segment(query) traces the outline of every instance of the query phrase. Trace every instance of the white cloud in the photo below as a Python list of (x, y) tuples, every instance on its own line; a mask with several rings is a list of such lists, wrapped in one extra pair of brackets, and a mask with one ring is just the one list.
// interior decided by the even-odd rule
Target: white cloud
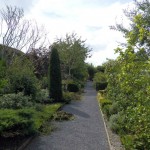
[[(125, 3), (125, 0), (123, 0), (123, 4), (116, 0), (111, 0), (106, 2), (105, 0), (92, 0), (94, 1), (86, 0), (37, 0), (32, 7), (26, 14), (26, 18), (34, 18), (39, 24), (43, 24), (49, 32), (49, 38), (52, 43), (56, 37), (63, 37), (66, 33), (70, 33), (75, 32), (84, 39), (87, 39), (86, 44), (93, 46), (93, 56), (86, 60), (95, 65), (99, 65), (104, 62), (106, 58), (115, 58), (113, 49), (118, 45), (116, 41), (122, 41), (123, 39), (121, 34), (115, 31), (109, 30), (109, 26), (115, 24), (116, 20), (121, 21), (121, 17), (123, 16), (122, 9), (127, 7), (128, 5), (132, 5), (132, 2), (128, 3)], [(126, 24), (126, 19), (125, 22)]]

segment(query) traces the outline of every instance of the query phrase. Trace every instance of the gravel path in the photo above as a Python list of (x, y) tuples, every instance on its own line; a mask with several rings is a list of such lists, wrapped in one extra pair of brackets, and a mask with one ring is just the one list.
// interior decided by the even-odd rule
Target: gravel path
[(98, 103), (96, 99), (96, 92), (93, 87), (92, 82), (87, 82), (85, 89), (85, 92), (83, 96), (82, 101), (75, 101), (70, 104), (65, 106), (63, 109), (65, 111), (71, 113), (75, 115), (75, 119), (71, 121), (57, 122), (56, 125), (58, 129), (49, 135), (45, 136), (41, 136), (36, 138), (30, 143), (26, 149), (27, 150), (110, 150), (108, 142), (106, 133), (103, 122), (102, 117), (100, 113)]

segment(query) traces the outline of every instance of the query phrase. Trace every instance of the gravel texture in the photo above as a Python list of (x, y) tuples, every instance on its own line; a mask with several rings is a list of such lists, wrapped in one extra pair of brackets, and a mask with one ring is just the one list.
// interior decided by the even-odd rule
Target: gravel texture
[(57, 128), (58, 129), (49, 135), (45, 136), (40, 136), (34, 139), (26, 148), (26, 150), (110, 150), (110, 149), (105, 129), (102, 117), (102, 114), (100, 113), (98, 103), (96, 99), (96, 94), (97, 94), (93, 87), (92, 82), (88, 81), (86, 85), (84, 92), (85, 92), (83, 96), (81, 101), (74, 101), (70, 104), (65, 106), (63, 109), (65, 111), (71, 113), (75, 115), (75, 119), (71, 121), (57, 122), (55, 124)]

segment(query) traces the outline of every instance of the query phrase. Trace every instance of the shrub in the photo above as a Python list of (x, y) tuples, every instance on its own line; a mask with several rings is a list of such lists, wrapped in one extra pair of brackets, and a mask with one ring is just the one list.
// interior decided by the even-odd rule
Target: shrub
[(40, 129), (45, 122), (53, 117), (54, 113), (63, 105), (61, 104), (54, 104), (52, 105), (40, 106), (33, 108), (26, 108), (14, 110), (15, 109), (4, 109), (0, 110), (0, 135), (3, 136), (8, 136), (14, 134), (14, 136), (17, 134), (26, 135), (35, 133), (39, 132)]
[(78, 92), (79, 90), (79, 88), (77, 84), (75, 83), (69, 83), (67, 87), (67, 90), (70, 92)]
[(0, 108), (10, 108), (17, 109), (26, 107), (30, 107), (34, 104), (30, 101), (32, 101), (31, 97), (27, 96), (24, 96), (23, 93), (19, 93), (17, 94), (6, 94), (0, 97)]
[(25, 58), (19, 58), (17, 57), (12, 63), (9, 67), (8, 72), (8, 76), (10, 83), (11, 92), (15, 92), (16, 93), (20, 92), (24, 92), (24, 95), (32, 96), (35, 97), (38, 85), (37, 86), (38, 81), (35, 76), (33, 72), (33, 70), (34, 70), (32, 65), (30, 61)]
[(112, 131), (115, 131), (113, 132), (118, 133), (120, 129), (120, 127), (118, 121), (119, 116), (120, 118), (119, 114), (113, 114), (115, 115), (111, 115), (109, 121), (110, 129), (111, 127)]
[(11, 133), (15, 135), (16, 134), (28, 134), (35, 131), (34, 127), (32, 126), (34, 126), (34, 122), (33, 122), (32, 118), (34, 111), (35, 110), (27, 109), (15, 110), (9, 109), (5, 109), (0, 111), (0, 135), (3, 135), (9, 134), (7, 135), (8, 137), (10, 132)]
[(107, 86), (108, 83), (106, 82), (98, 82), (100, 83), (96, 83), (96, 88), (97, 92), (99, 90), (105, 90)]
[(38, 92), (37, 92), (36, 96), (35, 101), (39, 103), (48, 103), (52, 102), (52, 99), (49, 98), (49, 94), (47, 89), (43, 89), (41, 90)]
[(100, 99), (100, 104), (102, 108), (106, 105), (112, 105), (112, 102), (110, 100), (103, 98)]
[(121, 112), (117, 114), (115, 114), (110, 116), (109, 121), (110, 129), (111, 127), (112, 131), (115, 131), (113, 132), (118, 133), (122, 134), (126, 131), (125, 130), (124, 126), (126, 122), (125, 115)]
[(110, 113), (110, 109), (112, 105), (108, 104), (103, 106), (102, 110), (104, 113), (105, 115), (106, 113), (107, 118), (109, 118), (111, 114)]
[(61, 102), (62, 100), (62, 94), (61, 75), (60, 64), (59, 55), (57, 49), (53, 47), (51, 51), (50, 61), (49, 68), (49, 83), (48, 81), (49, 85), (49, 96), (53, 99), (54, 99), (55, 102)]
[(99, 72), (95, 74), (94, 79), (94, 84), (97, 91), (100, 90), (105, 90), (107, 86), (107, 82), (106, 75), (104, 73), (100, 72)]
[(63, 94), (63, 98), (64, 102), (68, 103), (67, 104), (71, 102), (72, 99), (73, 101), (74, 97), (74, 93), (70, 92), (64, 92)]
[(48, 78), (47, 77), (43, 77), (41, 81), (41, 88), (43, 89), (47, 89), (48, 87)]
[(110, 114), (117, 114), (119, 111), (119, 103), (117, 102), (113, 102), (111, 107), (110, 108)]

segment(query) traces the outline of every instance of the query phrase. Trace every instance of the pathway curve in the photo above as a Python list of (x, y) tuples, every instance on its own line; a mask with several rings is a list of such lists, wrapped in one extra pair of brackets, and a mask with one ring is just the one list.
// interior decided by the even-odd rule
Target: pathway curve
[(58, 129), (49, 135), (45, 136), (41, 136), (36, 138), (30, 143), (26, 149), (27, 150), (110, 150), (104, 125), (103, 123), (102, 114), (100, 113), (98, 103), (96, 99), (96, 92), (93, 87), (92, 82), (87, 82), (85, 89), (85, 92), (83, 96), (82, 101), (75, 101), (70, 104), (65, 106), (63, 109), (65, 111), (71, 113), (75, 115), (75, 119), (71, 121), (58, 122), (56, 125)]

